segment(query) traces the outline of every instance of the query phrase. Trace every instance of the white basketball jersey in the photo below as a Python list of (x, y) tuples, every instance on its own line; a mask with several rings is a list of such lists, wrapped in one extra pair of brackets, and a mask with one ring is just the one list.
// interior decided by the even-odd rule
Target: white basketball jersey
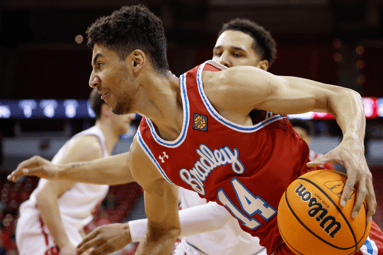
[[(108, 185), (100, 185), (81, 183), (75, 183), (71, 188), (62, 194), (58, 201), (61, 217), (64, 227), (70, 225), (71, 229), (75, 228), (79, 230), (91, 222), (93, 218), (92, 214), (98, 204), (100, 204), (107, 194), (109, 187)], [(53, 158), (52, 163), (57, 163), (60, 159), (68, 146), (77, 138), (90, 135), (95, 136), (99, 139), (102, 147), (104, 157), (109, 156), (105, 143), (105, 138), (102, 132), (98, 127), (95, 126), (91, 128), (81, 132), (74, 136), (68, 141), (64, 145)], [(21, 217), (31, 217), (31, 220), (36, 218), (35, 215), (40, 213), (36, 205), (36, 195), (39, 190), (47, 181), (46, 179), (40, 179), (38, 186), (32, 193), (29, 199), (20, 206), (20, 213)], [(70, 239), (70, 234), (67, 232)]]
[[(259, 239), (241, 230), (236, 219), (231, 218), (224, 227), (218, 230), (196, 235), (184, 237), (183, 239), (205, 253), (210, 254), (231, 254), (252, 255), (263, 249), (263, 247), (259, 245)], [(180, 187), (179, 193), (181, 202), (181, 208), (184, 209), (207, 203), (206, 199), (201, 199), (197, 193)]]

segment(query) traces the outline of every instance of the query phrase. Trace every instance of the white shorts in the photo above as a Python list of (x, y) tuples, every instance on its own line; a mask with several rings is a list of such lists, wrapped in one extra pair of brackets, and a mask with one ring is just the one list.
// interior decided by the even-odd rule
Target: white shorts
[(174, 250), (173, 249), (172, 255), (207, 255), (207, 254), (200, 251), (195, 248), (189, 244), (182, 238), (181, 237), (180, 242), (177, 243)]
[[(172, 255), (207, 255), (207, 254), (199, 250), (187, 242), (182, 238), (181, 237), (180, 242), (177, 243), (174, 250), (173, 249)], [(263, 249), (259, 251), (255, 253), (253, 254), (255, 255), (267, 255), (266, 250), (267, 249)], [(224, 254), (219, 254), (222, 255), (226, 255)], [(215, 254), (211, 254), (209, 255), (213, 255)]]
[[(60, 255), (59, 249), (49, 231), (47, 227), (43, 223), (39, 215), (30, 210), (30, 213), (23, 213), (20, 217), (17, 222), (16, 231), (16, 242), (19, 254), (20, 255)], [(81, 234), (73, 227), (67, 225), (65, 228), (69, 238), (73, 245), (76, 246), (81, 242), (82, 238)]]

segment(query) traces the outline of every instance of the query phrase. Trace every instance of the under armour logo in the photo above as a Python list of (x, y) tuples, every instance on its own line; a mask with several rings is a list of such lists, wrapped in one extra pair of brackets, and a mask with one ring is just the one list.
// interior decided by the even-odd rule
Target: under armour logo
[(165, 160), (163, 159), (168, 158), (170, 157), (165, 153), (167, 152), (163, 151), (164, 156), (159, 156), (159, 160), (160, 159), (162, 163), (165, 163)]

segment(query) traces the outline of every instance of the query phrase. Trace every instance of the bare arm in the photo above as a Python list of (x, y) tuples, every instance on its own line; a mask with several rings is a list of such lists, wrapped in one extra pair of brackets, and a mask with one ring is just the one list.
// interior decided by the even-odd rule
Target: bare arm
[(148, 224), (147, 233), (142, 242), (141, 242), (136, 254), (170, 254), (175, 242), (179, 235), (181, 229), (178, 214), (178, 187), (167, 182), (162, 176), (141, 148), (135, 138), (132, 148), (132, 157), (131, 166), (133, 170), (133, 174), (137, 181), (144, 189), (145, 207), (145, 211), (148, 218)]
[[(66, 232), (60, 215), (58, 200), (62, 194), (63, 194), (75, 184), (73, 182), (62, 180), (46, 181), (43, 186), (39, 190), (36, 195), (36, 200), (40, 213), (42, 219), (44, 223), (48, 228), (54, 239), (63, 254), (72, 254), (75, 250), (75, 246), (72, 245)], [(77, 139), (71, 144), (67, 148), (60, 160), (59, 163), (65, 163), (97, 159), (103, 156), (100, 144), (97, 138), (92, 136), (85, 136)]]
[(20, 163), (15, 171), (14, 171), (8, 176), (8, 180), (15, 181), (22, 176), (35, 176), (52, 180), (61, 179), (76, 182), (80, 182), (98, 184), (114, 185), (133, 182), (135, 181), (130, 171), (128, 164), (129, 152), (117, 155), (95, 160), (88, 162), (66, 163), (68, 164), (57, 165), (53, 164), (49, 161), (38, 156), (33, 157)]
[(372, 175), (368, 168), (364, 154), (365, 117), (363, 105), (360, 94), (350, 89), (321, 83), (305, 79), (293, 77), (280, 77), (253, 67), (234, 67), (218, 73), (205, 72), (203, 79), (206, 93), (215, 108), (230, 119), (231, 116), (246, 116), (254, 109), (263, 110), (281, 114), (291, 114), (312, 111), (326, 112), (334, 115), (343, 133), (343, 139), (339, 146), (322, 157), (310, 162), (310, 166), (320, 165), (326, 163), (338, 163), (343, 165), (347, 168), (348, 178), (341, 199), (341, 204), (345, 205), (354, 185), (358, 183), (358, 191), (353, 213), (354, 218), (360, 210), (365, 199), (368, 205), (368, 220), (371, 220), (377, 205), (372, 182)]
[[(223, 227), (230, 220), (234, 220), (234, 219), (227, 210), (223, 207), (214, 202), (210, 202), (205, 204), (196, 206), (179, 211), (179, 215), (181, 227), (180, 237), (202, 234), (203, 233), (217, 230)], [(141, 219), (128, 222), (132, 242), (137, 242), (144, 238), (147, 227), (147, 219)]]
[[(165, 180), (147, 156), (140, 146), (135, 138), (131, 148), (128, 160), (130, 168), (134, 177), (137, 181), (144, 189), (145, 205), (145, 209), (148, 220), (146, 235), (140, 243), (139, 247), (136, 254), (170, 254), (176, 240), (180, 232), (180, 226), (178, 214), (178, 188)], [(114, 224), (102, 226), (91, 232), (78, 246), (77, 252), (80, 255), (89, 249), (95, 247), (90, 254), (108, 254), (123, 248), (126, 245), (131, 242), (131, 239), (128, 222), (123, 224)]]

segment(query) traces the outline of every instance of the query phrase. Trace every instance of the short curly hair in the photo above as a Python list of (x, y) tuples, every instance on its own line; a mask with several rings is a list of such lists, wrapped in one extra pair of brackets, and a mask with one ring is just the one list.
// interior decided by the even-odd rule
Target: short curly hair
[(224, 23), (221, 29), (218, 34), (219, 37), (223, 32), (228, 30), (239, 31), (247, 34), (251, 36), (254, 40), (252, 47), (257, 54), (259, 54), (262, 60), (267, 60), (270, 66), (276, 58), (276, 54), (277, 52), (276, 47), (276, 43), (269, 32), (263, 27), (252, 21), (247, 19), (236, 18), (232, 20), (227, 23)]
[(117, 53), (120, 59), (124, 60), (134, 49), (139, 49), (149, 56), (150, 61), (159, 74), (163, 74), (169, 69), (166, 54), (166, 39), (164, 33), (164, 28), (161, 19), (151, 12), (146, 6), (140, 5), (125, 6), (115, 11), (110, 15), (99, 18), (88, 28), (86, 32), (88, 40), (87, 43), (88, 47), (93, 48), (95, 44), (100, 44)]

